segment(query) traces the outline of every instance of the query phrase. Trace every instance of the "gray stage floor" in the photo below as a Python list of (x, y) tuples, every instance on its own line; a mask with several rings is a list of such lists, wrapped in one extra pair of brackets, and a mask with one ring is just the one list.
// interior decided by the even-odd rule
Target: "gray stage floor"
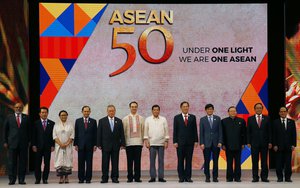
[[(58, 184), (59, 178), (55, 176), (55, 173), (51, 173), (47, 185), (42, 184), (36, 185), (34, 183), (35, 179), (33, 174), (26, 175), (26, 185), (19, 185), (17, 184), (9, 187), (33, 187), (37, 188), (42, 187), (53, 187), (62, 188), (66, 187), (79, 188), (85, 187), (89, 188), (98, 187), (112, 187), (116, 188), (137, 187), (153, 188), (153, 186), (157, 187), (172, 188), (180, 188), (184, 187), (197, 188), (202, 186), (206, 188), (212, 187), (233, 188), (241, 188), (242, 185), (245, 188), (262, 188), (267, 187), (278, 188), (282, 188), (284, 185), (284, 188), (298, 188), (300, 184), (300, 173), (294, 173), (292, 176), (293, 183), (287, 183), (286, 182), (280, 183), (275, 182), (277, 179), (274, 170), (271, 170), (269, 177), (270, 183), (266, 183), (260, 182), (256, 183), (252, 183), (251, 171), (247, 170), (242, 171), (242, 182), (240, 183), (233, 182), (227, 183), (225, 180), (225, 171), (219, 171), (219, 183), (204, 183), (205, 177), (203, 171), (195, 170), (192, 178), (195, 183), (178, 183), (177, 172), (175, 171), (166, 171), (165, 174), (166, 183), (154, 182), (156, 183), (148, 183), (149, 177), (147, 170), (142, 172), (142, 183), (127, 183), (126, 172), (120, 172), (120, 184), (114, 184), (110, 181), (106, 184), (100, 184), (100, 172), (94, 172), (94, 176), (91, 184), (78, 184), (77, 174), (75, 171), (69, 178), (70, 184)], [(8, 185), (8, 177), (0, 177), (0, 188)]]

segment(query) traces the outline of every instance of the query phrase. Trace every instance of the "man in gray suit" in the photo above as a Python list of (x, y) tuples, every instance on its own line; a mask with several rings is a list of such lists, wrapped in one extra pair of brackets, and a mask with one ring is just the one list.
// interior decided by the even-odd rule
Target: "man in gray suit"
[(220, 150), (221, 145), (222, 147), (223, 137), (221, 121), (221, 120), (219, 116), (213, 115), (214, 110), (214, 106), (212, 104), (208, 104), (205, 106), (205, 110), (207, 114), (207, 115), (201, 118), (200, 121), (200, 146), (203, 151), (204, 155), (204, 170), (206, 178), (205, 182), (210, 182), (210, 174), (209, 167), (211, 155), (212, 152), (213, 156), (213, 182), (218, 182), (218, 161)]
[[(26, 184), (25, 181), (26, 166), (27, 166), (28, 147), (30, 140), (30, 128), (29, 117), (25, 114), (22, 113), (23, 109), (23, 104), (19, 103), (14, 105), (15, 113), (8, 115), (4, 123), (4, 148), (8, 149), (9, 162), (8, 163), (9, 185), (15, 184), (17, 173), (18, 173), (19, 184), (23, 185)], [(18, 171), (17, 169), (18, 166)]]

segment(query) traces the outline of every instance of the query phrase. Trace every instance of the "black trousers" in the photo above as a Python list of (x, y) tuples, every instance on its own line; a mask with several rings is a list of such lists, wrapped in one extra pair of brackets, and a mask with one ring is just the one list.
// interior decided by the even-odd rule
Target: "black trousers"
[(93, 148), (88, 148), (84, 147), (83, 149), (79, 149), (78, 152), (78, 177), (79, 181), (91, 181), (92, 177), (92, 173), (93, 159)]
[[(227, 165), (226, 178), (227, 180), (231, 180), (235, 179), (236, 180), (240, 180), (241, 176), (241, 150), (235, 150), (235, 151), (227, 149), (226, 151)], [(233, 171), (233, 159), (235, 162), (235, 168)]]
[(108, 180), (109, 164), (111, 160), (112, 171), (111, 172), (111, 179), (118, 179), (119, 177), (119, 149), (117, 150), (113, 150), (107, 151), (102, 150), (102, 180)]
[(286, 180), (291, 178), (292, 172), (291, 162), (292, 156), (292, 150), (290, 149), (283, 149), (285, 150), (277, 151), (276, 154), (276, 174), (278, 179), (283, 179), (283, 168), (284, 170), (284, 175)]
[(18, 172), (18, 178), (21, 182), (25, 180), (26, 169), (27, 165), (28, 153), (28, 147), (21, 147), (19, 146), (15, 149), (9, 149), (8, 153), (9, 157), (8, 164), (8, 170), (9, 180), (15, 182), (16, 180), (17, 174)]
[[(128, 180), (134, 180), (132, 179), (139, 180), (140, 180), (141, 174), (141, 160), (142, 146), (128, 146), (126, 147), (127, 165), (127, 176)], [(133, 168), (134, 170), (134, 175), (133, 172)]]
[(178, 164), (177, 167), (178, 175), (179, 179), (191, 179), (192, 173), (192, 158), (194, 149), (194, 145), (185, 145), (181, 146), (179, 145), (177, 149)]
[(35, 154), (35, 175), (36, 181), (40, 181), (41, 179), (41, 165), (44, 158), (44, 163), (43, 176), (43, 180), (48, 180), (49, 173), (50, 169), (50, 164), (51, 152), (51, 148), (46, 148), (48, 149), (38, 149), (36, 153)]
[(252, 171), (253, 179), (259, 179), (258, 173), (259, 161), (259, 154), (261, 157), (261, 172), (260, 176), (263, 180), (268, 178), (268, 166), (267, 162), (268, 152), (268, 148), (266, 147), (251, 147), (251, 151), (252, 165)]
[(213, 178), (218, 178), (218, 161), (219, 157), (220, 149), (219, 147), (212, 146), (208, 148), (205, 148), (203, 152), (204, 154), (204, 171), (206, 178), (210, 178), (210, 170), (209, 166), (210, 166), (211, 155), (212, 153), (213, 161)]

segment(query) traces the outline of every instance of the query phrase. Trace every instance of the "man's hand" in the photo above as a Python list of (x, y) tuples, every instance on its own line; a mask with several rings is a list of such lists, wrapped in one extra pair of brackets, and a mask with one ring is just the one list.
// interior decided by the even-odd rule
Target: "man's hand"
[(276, 153), (278, 150), (278, 146), (274, 146), (273, 149)]
[(36, 146), (32, 146), (32, 148), (33, 152), (37, 152), (37, 147)]
[(93, 149), (94, 153), (97, 149), (97, 146), (94, 146)]
[(203, 151), (205, 149), (205, 145), (203, 144), (201, 144), (200, 147)]
[(242, 145), (242, 149), (244, 149), (245, 145)]
[(146, 148), (150, 149), (148, 148), (150, 148), (150, 144), (147, 138), (145, 141), (145, 144)]
[(123, 149), (127, 148), (124, 146), (119, 147), (122, 149)]
[(196, 141), (194, 144), (195, 149), (198, 145), (198, 143)]
[(175, 148), (178, 148), (178, 144), (176, 143), (173, 144)]
[(223, 150), (226, 150), (226, 146), (224, 144), (222, 147)]
[(98, 146), (98, 149), (101, 150), (102, 150), (101, 146)]
[(295, 150), (295, 146), (293, 146), (291, 148), (293, 152)]
[(218, 143), (218, 145), (217, 145), (220, 149), (222, 147), (222, 143)]
[(8, 144), (6, 143), (5, 142), (3, 146), (5, 146), (3, 147), (7, 149), (8, 148)]
[(272, 148), (272, 144), (270, 142), (268, 145), (269, 150), (270, 149)]
[(251, 144), (247, 144), (248, 148), (251, 148)]

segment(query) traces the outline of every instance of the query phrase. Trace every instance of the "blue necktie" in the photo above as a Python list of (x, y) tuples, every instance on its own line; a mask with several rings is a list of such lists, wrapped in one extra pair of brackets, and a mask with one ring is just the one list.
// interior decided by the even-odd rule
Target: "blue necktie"
[(209, 118), (209, 122), (211, 129), (213, 124), (212, 118), (211, 115)]

